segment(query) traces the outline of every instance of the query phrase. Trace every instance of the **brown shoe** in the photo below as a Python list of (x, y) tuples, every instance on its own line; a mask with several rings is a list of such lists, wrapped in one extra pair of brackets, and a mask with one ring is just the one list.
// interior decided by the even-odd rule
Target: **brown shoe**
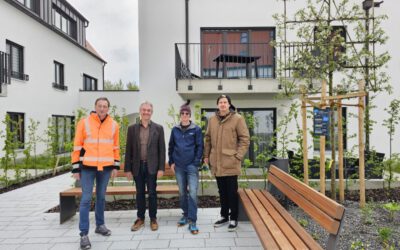
[(144, 227), (144, 220), (139, 218), (138, 218), (131, 227), (131, 231), (137, 231), (141, 228)]
[(152, 231), (154, 231), (158, 230), (158, 224), (156, 219), (154, 217), (152, 220), (151, 218), (150, 227)]

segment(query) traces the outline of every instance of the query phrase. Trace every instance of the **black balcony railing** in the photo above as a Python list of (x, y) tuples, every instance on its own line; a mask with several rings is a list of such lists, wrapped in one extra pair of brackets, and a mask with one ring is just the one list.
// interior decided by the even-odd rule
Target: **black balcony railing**
[(213, 78), (231, 79), (232, 78), (275, 78), (275, 49), (268, 43), (195, 43), (187, 44), (178, 42), (175, 46), (176, 79)]
[(10, 57), (7, 53), (0, 51), (0, 94), (1, 92), (1, 85), (4, 84), (10, 84), (11, 71), (10, 70)]

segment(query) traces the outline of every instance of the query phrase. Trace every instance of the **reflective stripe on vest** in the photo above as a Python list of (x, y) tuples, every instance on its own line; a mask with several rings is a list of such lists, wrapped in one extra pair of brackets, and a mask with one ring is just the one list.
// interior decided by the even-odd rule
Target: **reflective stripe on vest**
[[(85, 119), (85, 132), (86, 130), (87, 137), (84, 141), (84, 143), (96, 143), (113, 144), (115, 140), (111, 139), (95, 139), (91, 137), (91, 132), (89, 120), (89, 117), (88, 117), (86, 118)], [(112, 138), (114, 138), (116, 127), (116, 123), (114, 120), (112, 123)]]
[(88, 157), (84, 156), (86, 157), (80, 157), (81, 162), (82, 161), (99, 162), (114, 162), (114, 158), (108, 157)]
[(89, 117), (88, 117), (86, 118), (85, 119), (85, 128), (88, 139), (89, 138), (91, 137), (91, 133), (89, 121)]
[(114, 138), (116, 127), (116, 123), (114, 120), (112, 123), (112, 138)]
[(112, 144), (114, 143), (114, 140), (112, 139), (98, 139), (88, 138), (84, 140), (84, 143), (97, 143)]

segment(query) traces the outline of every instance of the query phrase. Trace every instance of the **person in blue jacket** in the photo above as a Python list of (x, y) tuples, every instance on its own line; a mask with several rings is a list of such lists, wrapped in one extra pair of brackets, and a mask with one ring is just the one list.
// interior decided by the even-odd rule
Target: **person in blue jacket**
[(199, 230), (196, 225), (197, 217), (197, 196), (199, 176), (199, 168), (201, 163), (203, 151), (203, 135), (200, 127), (195, 124), (190, 120), (191, 116), (191, 110), (188, 102), (180, 107), (180, 123), (172, 128), (168, 150), (169, 160), (169, 164), (175, 173), (177, 182), (179, 187), (180, 206), (183, 211), (183, 217), (177, 222), (178, 227), (189, 224), (189, 229), (192, 234), (198, 234)]

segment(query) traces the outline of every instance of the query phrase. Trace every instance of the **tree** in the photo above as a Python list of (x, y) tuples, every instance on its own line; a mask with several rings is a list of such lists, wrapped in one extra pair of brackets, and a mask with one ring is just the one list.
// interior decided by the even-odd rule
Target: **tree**
[[(392, 164), (393, 166), (392, 155), (392, 147), (393, 137), (395, 134), (395, 130), (400, 121), (400, 101), (399, 99), (395, 99), (393, 100), (392, 100), (388, 108), (385, 108), (385, 111), (389, 114), (389, 118), (384, 120), (382, 125), (386, 127), (388, 129), (389, 141), (389, 161), (386, 162), (386, 168), (389, 170), (388, 185), (389, 190), (391, 187), (391, 183), (393, 179), (393, 169)], [(398, 162), (398, 159), (394, 161), (394, 162)]]
[[(328, 84), (328, 95), (333, 96), (340, 93), (346, 93), (357, 89), (358, 82), (362, 79), (366, 81), (365, 92), (375, 95), (383, 91), (391, 92), (391, 87), (388, 81), (389, 77), (382, 70), (390, 58), (387, 52), (380, 54), (375, 53), (375, 49), (369, 51), (369, 44), (376, 45), (383, 45), (388, 38), (379, 24), (388, 17), (383, 15), (370, 17), (367, 11), (363, 11), (360, 6), (345, 0), (308, 0), (306, 7), (297, 10), (293, 16), (293, 20), (288, 20), (286, 13), (286, 0), (284, 0), (285, 14), (274, 14), (278, 30), (278, 38), (275, 45), (282, 56), (278, 62), (277, 74), (285, 96), (291, 98), (300, 93), (301, 86), (305, 86), (307, 94), (320, 92), (320, 87), (317, 83), (325, 80)], [(367, 139), (371, 129), (371, 122), (369, 118), (369, 109), (372, 103), (368, 103), (366, 110), (366, 129)], [(335, 162), (335, 137), (330, 135), (330, 143), (332, 150), (331, 158)], [(335, 168), (331, 168), (331, 190), (335, 190)], [(288, 29), (295, 32), (296, 41), (288, 41), (287, 36)], [(335, 123), (330, 122), (330, 134), (334, 135)], [(341, 84), (334, 84), (334, 74), (338, 73), (339, 80), (335, 80)], [(334, 103), (330, 102), (330, 110), (334, 111)], [(334, 122), (334, 112), (331, 112), (330, 120)], [(332, 191), (332, 198), (336, 198), (336, 193)], [(369, 25), (372, 20), (372, 32)]]

